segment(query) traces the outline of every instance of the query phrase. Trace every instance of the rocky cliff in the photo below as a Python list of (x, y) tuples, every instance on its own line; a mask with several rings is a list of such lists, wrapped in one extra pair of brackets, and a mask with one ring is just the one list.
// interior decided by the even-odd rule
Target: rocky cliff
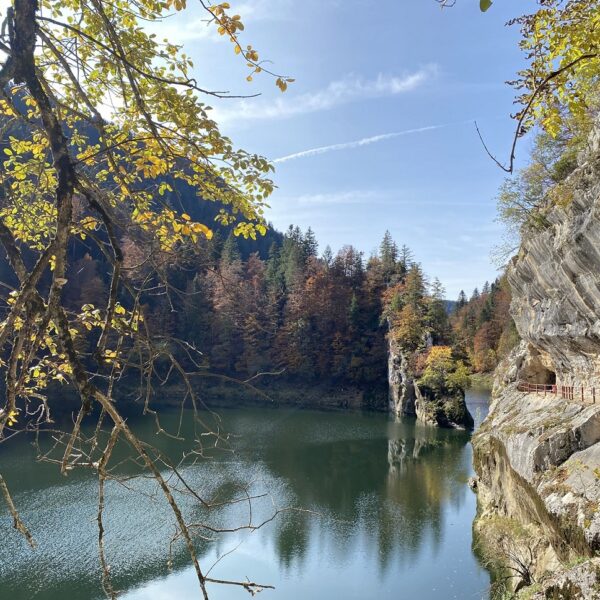
[(388, 345), (388, 374), (389, 392), (390, 410), (393, 414), (400, 415), (404, 414), (409, 415), (415, 415), (415, 393), (414, 382), (409, 370), (408, 359), (406, 355), (402, 351), (392, 336), (389, 336)]
[[(508, 277), (513, 293), (511, 312), (523, 342), (498, 369), (490, 415), (474, 438), (474, 461), (478, 479), (479, 512), (475, 528), (483, 556), (502, 564), (514, 590), (528, 598), (600, 598), (600, 567), (593, 557), (600, 549), (600, 127), (592, 134), (587, 150), (580, 156), (579, 165), (564, 184), (564, 200), (545, 208), (545, 227), (525, 233), (519, 253), (509, 266)], [(545, 393), (523, 393), (524, 383), (556, 385)]]

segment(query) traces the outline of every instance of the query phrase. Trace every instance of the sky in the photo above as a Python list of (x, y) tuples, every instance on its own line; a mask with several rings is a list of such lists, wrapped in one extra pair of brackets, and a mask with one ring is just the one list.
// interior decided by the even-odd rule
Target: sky
[[(480, 13), (478, 0), (458, 0), (455, 7), (442, 10), (435, 0), (229, 0), (234, 14), (239, 12), (246, 27), (240, 41), (252, 44), (275, 71), (296, 78), (284, 95), (264, 73), (246, 83), (247, 70), (228, 42), (203, 22), (204, 14), (194, 0), (188, 0), (188, 9), (157, 26), (159, 33), (182, 45), (195, 62), (195, 74), (201, 86), (241, 94), (262, 94), (256, 99), (208, 100), (222, 129), (241, 148), (264, 155), (276, 164), (275, 189), (266, 218), (282, 231), (292, 224), (315, 230), (322, 251), (329, 244), (334, 251), (350, 243), (370, 256), (388, 229), (399, 245), (407, 244), (430, 278), (438, 277), (446, 288), (448, 298), (456, 298), (461, 288), (469, 292), (498, 275), (492, 256), (503, 237), (503, 228), (496, 220), (495, 196), (505, 174), (487, 157), (473, 125), (476, 119), (489, 147), (501, 158), (507, 157), (514, 130), (512, 89), (506, 84), (523, 65), (518, 28), (505, 26), (506, 21), (535, 6), (533, 0), (497, 0), (487, 14)], [(525, 139), (518, 148), (520, 161), (525, 161), (529, 144)]]

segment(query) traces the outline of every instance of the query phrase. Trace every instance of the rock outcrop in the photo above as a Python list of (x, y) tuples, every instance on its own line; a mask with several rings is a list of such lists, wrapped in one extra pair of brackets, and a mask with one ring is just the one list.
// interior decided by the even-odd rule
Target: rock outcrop
[[(568, 197), (545, 210), (546, 227), (525, 234), (519, 253), (509, 266), (508, 277), (513, 293), (511, 309), (522, 342), (498, 369), (490, 414), (473, 439), (479, 510), (475, 528), (484, 547), (482, 553), (492, 553), (513, 575), (513, 590), (528, 585), (527, 598), (600, 598), (600, 570), (598, 560), (592, 558), (600, 548), (600, 128), (591, 136), (589, 147), (564, 185)], [(514, 523), (515, 531), (527, 528), (528, 535), (513, 535), (510, 552), (503, 550), (507, 527), (502, 527), (502, 535), (490, 535), (499, 519)], [(519, 383), (555, 385), (544, 394), (519, 392)], [(528, 557), (518, 570), (514, 568), (515, 556)]]
[(474, 420), (466, 405), (464, 392), (441, 397), (429, 397), (415, 382), (415, 415), (421, 421), (432, 426), (455, 428), (472, 429), (474, 425)]
[(396, 415), (415, 415), (415, 402), (416, 398), (414, 382), (409, 370), (408, 359), (393, 338), (389, 335), (388, 348), (388, 375), (389, 389), (390, 411)]
[(405, 415), (414, 416), (423, 423), (434, 426), (440, 427), (472, 429), (474, 421), (466, 406), (464, 393), (439, 398), (431, 397), (421, 390), (410, 369), (408, 357), (390, 336), (388, 355), (388, 372), (390, 411), (397, 416)]
[(600, 569), (600, 559), (596, 558), (569, 568), (562, 568), (547, 578), (544, 583), (537, 586), (537, 590), (533, 590), (528, 600), (568, 599), (573, 600), (600, 600), (600, 591), (598, 584)]

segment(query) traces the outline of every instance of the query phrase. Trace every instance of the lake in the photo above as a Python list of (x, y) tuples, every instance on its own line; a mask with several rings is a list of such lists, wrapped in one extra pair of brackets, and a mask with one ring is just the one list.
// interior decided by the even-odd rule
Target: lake
[[(287, 509), (259, 530), (236, 532), (197, 541), (202, 567), (214, 578), (248, 579), (275, 586), (260, 593), (261, 600), (353, 599), (360, 600), (410, 600), (487, 599), (490, 579), (472, 551), (472, 525), (477, 501), (466, 482), (472, 473), (470, 436), (466, 432), (429, 428), (409, 419), (397, 421), (385, 414), (244, 408), (220, 410), (224, 429), (235, 435), (232, 445), (236, 452), (214, 452), (211, 458), (185, 468), (185, 477), (204, 493), (225, 499), (241, 497), (246, 489), (253, 495), (268, 494), (252, 502), (252, 521), (257, 524), (271, 517), (275, 509)], [(5, 507), (0, 502), (0, 598), (14, 600), (89, 600), (103, 598), (97, 548), (97, 481), (92, 473), (81, 469), (64, 478), (54, 466), (32, 462), (35, 450), (24, 438), (1, 448), (0, 470), (10, 485), (14, 500), (39, 545), (33, 552), (14, 531)], [(121, 483), (108, 481), (105, 524), (107, 553), (115, 586), (125, 600), (160, 600), (200, 598), (197, 582), (182, 545), (175, 545), (169, 570), (169, 542), (174, 530), (171, 513), (151, 480), (132, 478)], [(210, 519), (212, 524), (230, 527), (248, 522), (248, 503), (242, 502), (219, 509)], [(477, 423), (487, 413), (488, 393), (471, 389), (466, 398)], [(229, 600), (250, 598), (243, 588), (209, 585), (210, 599)], [(188, 518), (206, 518), (195, 499), (182, 494), (178, 497)], [(174, 457), (182, 453), (181, 442), (162, 438), (161, 449)], [(152, 423), (139, 420), (130, 423), (141, 436), (153, 437)], [(164, 425), (174, 425), (179, 415), (174, 412), (163, 415)]]

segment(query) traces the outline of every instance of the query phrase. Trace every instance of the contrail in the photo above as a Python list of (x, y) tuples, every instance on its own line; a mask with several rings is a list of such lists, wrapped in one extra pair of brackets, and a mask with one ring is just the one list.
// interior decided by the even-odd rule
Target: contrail
[(355, 148), (368, 145), (389, 139), (407, 135), (445, 128), (454, 125), (469, 123), (472, 121), (467, 121), (457, 122), (438, 125), (434, 125), (411, 129), (398, 132), (392, 132), (369, 137), (354, 141), (313, 148), (302, 151), (274, 159), (272, 162), (277, 163), (281, 163), (300, 158), (328, 153), (329, 152)]

